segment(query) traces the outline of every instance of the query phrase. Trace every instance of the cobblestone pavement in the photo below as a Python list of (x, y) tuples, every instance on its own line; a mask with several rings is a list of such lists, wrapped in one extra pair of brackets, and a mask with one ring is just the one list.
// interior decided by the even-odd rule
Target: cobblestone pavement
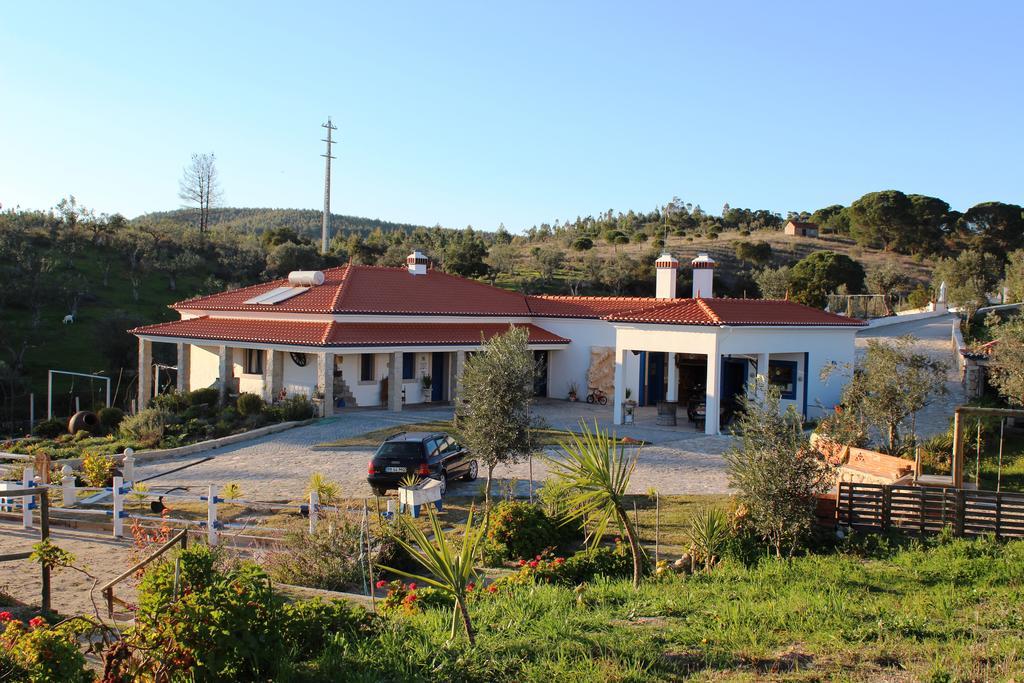
[[(956, 354), (952, 340), (952, 326), (957, 319), (957, 315), (951, 314), (946, 316), (898, 324), (871, 330), (865, 330), (857, 334), (857, 355), (865, 353), (869, 339), (892, 339), (906, 335), (915, 336), (915, 349), (948, 364), (947, 395), (938, 398), (916, 416), (916, 431), (920, 437), (926, 438), (945, 432), (949, 425), (955, 407), (965, 402), (964, 390), (960, 380)], [(902, 426), (904, 433), (910, 433), (913, 426), (909, 418)]]
[[(185, 458), (149, 464), (138, 468), (140, 478), (155, 475), (207, 458), (212, 459), (150, 481), (150, 485), (180, 485), (200, 488), (210, 484), (238, 483), (245, 498), (268, 501), (294, 501), (302, 499), (310, 474), (317, 471), (338, 483), (344, 496), (361, 497), (370, 494), (364, 477), (372, 449), (355, 447), (332, 450), (313, 450), (317, 444), (365, 433), (391, 425), (451, 418), (451, 409), (447, 407), (410, 408), (399, 413), (377, 410), (348, 411), (328, 420)], [(723, 455), (732, 442), (731, 436), (706, 436), (689, 427), (682, 416), (678, 427), (662, 427), (653, 424), (653, 408), (638, 410), (637, 425), (615, 427), (618, 436), (645, 440), (631, 484), (631, 492), (644, 493), (653, 487), (663, 494), (722, 493), (729, 491)], [(917, 431), (925, 436), (944, 431), (953, 407), (962, 401), (963, 393), (958, 380), (950, 336), (953, 316), (866, 330), (857, 336), (858, 352), (863, 352), (869, 338), (891, 338), (913, 333), (921, 350), (951, 363), (949, 393), (918, 416)], [(577, 429), (580, 419), (611, 429), (611, 407), (544, 399), (538, 402), (533, 413), (551, 427)], [(528, 462), (496, 470), (497, 487), (514, 482), (517, 492), (527, 491), (530, 469)], [(547, 465), (540, 457), (533, 460), (533, 481), (540, 483), (547, 477)], [(476, 492), (480, 484), (452, 483), (452, 492)], [(557, 455), (556, 449), (549, 449), (549, 454)]]

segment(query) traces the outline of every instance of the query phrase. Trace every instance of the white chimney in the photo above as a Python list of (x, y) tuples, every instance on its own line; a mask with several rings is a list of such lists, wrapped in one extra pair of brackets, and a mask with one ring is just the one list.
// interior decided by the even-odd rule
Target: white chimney
[(713, 298), (713, 271), (717, 263), (706, 253), (700, 252), (698, 256), (691, 261), (691, 266), (693, 270), (693, 298)]
[(678, 269), (679, 265), (679, 261), (667, 252), (663, 252), (658, 258), (655, 263), (656, 269), (656, 298), (661, 299), (672, 299), (676, 298)]
[(416, 250), (406, 258), (408, 272), (413, 275), (426, 275), (429, 262), (429, 260), (423, 253), (418, 250)]

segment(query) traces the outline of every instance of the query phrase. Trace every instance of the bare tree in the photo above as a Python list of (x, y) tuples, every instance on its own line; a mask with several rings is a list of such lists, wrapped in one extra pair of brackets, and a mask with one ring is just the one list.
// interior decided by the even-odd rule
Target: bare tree
[(206, 234), (209, 226), (209, 218), (211, 209), (219, 204), (221, 197), (221, 190), (213, 153), (208, 154), (193, 154), (189, 165), (185, 167), (179, 185), (179, 197), (184, 203), (184, 208), (195, 208), (198, 212), (200, 233)]

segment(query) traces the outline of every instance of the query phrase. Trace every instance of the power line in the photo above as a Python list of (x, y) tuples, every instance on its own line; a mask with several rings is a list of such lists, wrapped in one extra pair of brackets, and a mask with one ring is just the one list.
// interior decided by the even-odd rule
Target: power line
[(324, 205), (322, 225), (322, 239), (321, 250), (322, 254), (327, 254), (329, 245), (331, 213), (330, 206), (331, 172), (331, 160), (335, 158), (331, 153), (332, 149), (332, 131), (337, 130), (337, 127), (333, 125), (329, 116), (327, 123), (321, 125), (327, 130), (327, 137), (321, 140), (326, 142), (326, 153), (320, 156), (325, 157), (325, 174)]

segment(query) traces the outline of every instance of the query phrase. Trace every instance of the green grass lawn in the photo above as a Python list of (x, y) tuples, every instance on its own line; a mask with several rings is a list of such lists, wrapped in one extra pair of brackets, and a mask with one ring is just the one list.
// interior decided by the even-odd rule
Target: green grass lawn
[(788, 561), (766, 560), (751, 568), (729, 560), (707, 574), (646, 581), (637, 591), (626, 581), (597, 581), (577, 591), (547, 585), (517, 588), (470, 603), (479, 645), (467, 650), (464, 639), (446, 646), (451, 612), (430, 609), (389, 620), (381, 633), (368, 641), (334, 643), (308, 671), (306, 680), (374, 680), (551, 681), (759, 680), (942, 681), (1020, 680), (1024, 666), (1024, 544), (966, 540), (914, 542), (888, 547), (876, 537), (870, 558), (851, 551), (807, 556)]

